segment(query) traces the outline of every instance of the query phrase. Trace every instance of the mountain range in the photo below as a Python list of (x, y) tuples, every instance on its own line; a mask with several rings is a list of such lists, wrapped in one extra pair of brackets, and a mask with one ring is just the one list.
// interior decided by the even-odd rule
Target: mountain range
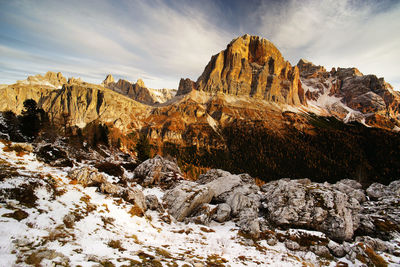
[(51, 120), (57, 122), (64, 114), (68, 114), (71, 125), (83, 129), (93, 124), (105, 124), (114, 135), (108, 138), (120, 139), (120, 149), (134, 153), (133, 145), (141, 134), (146, 136), (150, 141), (153, 153), (176, 156), (184, 171), (197, 177), (199, 167), (209, 168), (217, 167), (236, 172), (247, 172), (266, 181), (284, 177), (307, 177), (319, 181), (352, 178), (367, 183), (374, 181), (389, 182), (400, 175), (400, 139), (397, 133), (400, 129), (400, 94), (381, 78), (371, 75), (364, 75), (355, 68), (340, 68), (329, 70), (302, 59), (293, 67), (271, 42), (257, 36), (244, 35), (234, 40), (221, 52), (213, 56), (197, 80), (181, 79), (177, 90), (147, 88), (140, 79), (135, 83), (124, 80), (114, 81), (113, 75), (108, 75), (101, 84), (91, 84), (75, 78), (66, 79), (61, 73), (48, 72), (44, 75), (31, 76), (14, 84), (0, 86), (0, 110), (21, 114), (25, 100), (32, 99), (49, 114)]

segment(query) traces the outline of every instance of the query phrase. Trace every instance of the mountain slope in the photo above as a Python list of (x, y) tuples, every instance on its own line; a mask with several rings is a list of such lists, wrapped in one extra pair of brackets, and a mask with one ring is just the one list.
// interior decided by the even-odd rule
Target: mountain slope
[(169, 89), (157, 89), (147, 88), (142, 80), (140, 79), (135, 83), (131, 83), (128, 81), (121, 79), (115, 82), (113, 77), (110, 73), (103, 82), (102, 85), (105, 87), (127, 96), (139, 102), (150, 105), (154, 105), (154, 104), (167, 102), (169, 100), (174, 96), (175, 90)]
[[(272, 43), (259, 37), (246, 35), (232, 41), (225, 50), (214, 56), (196, 82), (186, 79), (181, 80), (176, 96), (164, 103), (145, 105), (129, 98), (133, 97), (148, 104), (154, 100), (154, 94), (140, 81), (133, 83), (123, 80), (115, 82), (111, 75), (104, 80), (103, 86), (90, 84), (71, 78), (61, 89), (37, 84), (14, 84), (0, 89), (0, 110), (11, 110), (19, 114), (23, 108), (23, 101), (33, 97), (54, 119), (70, 113), (72, 125), (83, 127), (93, 122), (103, 123), (113, 130), (113, 139), (127, 150), (133, 150), (139, 133), (149, 137), (153, 152), (176, 156), (186, 172), (192, 172), (194, 177), (198, 176), (198, 168), (222, 167), (229, 171), (247, 172), (266, 181), (288, 176), (296, 178), (307, 177), (318, 181), (329, 180), (333, 181), (347, 177), (354, 178), (366, 184), (376, 181), (388, 183), (400, 175), (399, 135), (395, 131), (400, 129), (399, 116), (399, 94), (386, 83), (372, 75), (363, 75), (353, 68), (345, 69), (338, 68), (329, 72), (302, 59), (297, 66), (291, 66)], [(242, 155), (250, 155), (247, 159)]]

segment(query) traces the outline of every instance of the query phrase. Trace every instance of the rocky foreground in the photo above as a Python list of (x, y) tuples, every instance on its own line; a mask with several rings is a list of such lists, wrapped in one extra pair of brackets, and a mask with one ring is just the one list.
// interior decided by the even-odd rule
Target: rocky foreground
[(175, 161), (157, 156), (137, 166), (127, 155), (106, 150), (98, 152), (90, 151), (79, 158), (71, 158), (61, 145), (14, 143), (3, 141), (0, 146), (0, 265), (71, 266), (253, 266), (265, 265), (286, 266), (322, 265), (333, 266), (398, 266), (400, 262), (400, 179), (387, 185), (375, 183), (364, 190), (357, 181), (345, 179), (334, 184), (313, 182), (308, 179), (291, 180), (287, 178), (263, 184), (256, 184), (254, 179), (246, 174), (234, 174), (221, 170), (213, 169), (200, 176), (197, 181), (186, 181)]

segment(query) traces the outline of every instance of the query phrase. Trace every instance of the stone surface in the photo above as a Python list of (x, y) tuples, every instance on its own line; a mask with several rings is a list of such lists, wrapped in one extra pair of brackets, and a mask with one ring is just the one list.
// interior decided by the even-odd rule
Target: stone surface
[(263, 99), (273, 102), (285, 104), (296, 105), (305, 104), (304, 97), (304, 93), (300, 87), (299, 72), (298, 67), (292, 67), (288, 61), (285, 61), (280, 52), (270, 41), (256, 36), (245, 35), (232, 41), (225, 50), (213, 56), (202, 74), (198, 79), (196, 83), (196, 89), (202, 91), (214, 93), (219, 92), (232, 95), (247, 96)]
[(81, 167), (83, 168), (79, 168), (71, 170), (68, 174), (68, 175), (71, 179), (75, 180), (80, 184), (84, 186), (100, 186), (101, 184), (106, 182), (106, 179), (103, 174), (99, 173), (96, 169), (93, 169), (89, 167)]
[[(363, 189), (357, 189), (351, 186), (351, 182), (344, 182), (340, 181), (334, 185), (332, 186), (336, 189), (346, 194), (350, 197), (354, 198), (360, 203), (362, 203), (366, 201), (366, 196)], [(358, 186), (358, 184), (353, 184), (353, 186), (359, 187)]]
[(287, 249), (295, 251), (300, 249), (300, 245), (296, 242), (291, 240), (286, 240), (284, 243)]
[(183, 77), (180, 81), (178, 88), (178, 90), (176, 94), (177, 96), (187, 94), (191, 92), (191, 91), (196, 89), (196, 83), (188, 78), (187, 79), (183, 79)]
[(125, 190), (122, 197), (128, 202), (134, 205), (137, 209), (137, 211), (136, 211), (139, 215), (143, 215), (147, 209), (146, 201), (145, 197), (143, 193), (139, 188), (135, 187), (131, 188), (127, 188), (129, 189)]
[(218, 204), (216, 212), (213, 217), (214, 220), (221, 223), (226, 221), (229, 220), (231, 213), (231, 208), (228, 204), (224, 203), (220, 203), (222, 204)]
[(346, 252), (342, 245), (339, 244), (331, 240), (328, 244), (327, 246), (330, 251), (334, 256), (338, 257), (342, 257), (346, 255)]
[(118, 185), (107, 182), (105, 182), (100, 185), (100, 191), (104, 193), (110, 194), (114, 196), (120, 196), (123, 194), (124, 190), (124, 188)]
[[(396, 124), (394, 121), (398, 122), (400, 107), (400, 94), (393, 90), (392, 86), (385, 82), (383, 78), (379, 78), (374, 75), (363, 75), (357, 68), (344, 68), (332, 69), (329, 73), (321, 66), (317, 66), (305, 60), (300, 60), (297, 66), (300, 72), (301, 82), (308, 100), (315, 101), (317, 105), (323, 108), (330, 114), (346, 120), (346, 121), (355, 120), (359, 121), (363, 120), (370, 125), (392, 130)], [(351, 116), (347, 116), (351, 110), (349, 108), (353, 110)]]
[(146, 204), (147, 208), (151, 210), (156, 210), (160, 208), (161, 206), (157, 197), (158, 196), (152, 195), (147, 195), (145, 196)]
[(379, 183), (373, 183), (367, 188), (366, 192), (369, 198), (373, 200), (377, 200), (383, 197), (386, 197), (393, 194), (393, 192), (386, 186)]
[(106, 87), (107, 86), (110, 84), (114, 83), (115, 82), (113, 76), (110, 74), (108, 74), (102, 84), (102, 85)]
[(154, 185), (161, 185), (165, 187), (169, 187), (175, 184), (179, 180), (183, 179), (183, 176), (179, 167), (175, 162), (171, 161), (160, 156), (157, 154), (154, 158), (146, 160), (137, 167), (134, 171), (134, 176), (141, 184), (145, 186)]
[(398, 190), (399, 180), (396, 180), (387, 186), (376, 183), (372, 184), (367, 190), (367, 193), (371, 199), (371, 201), (367, 201), (362, 204), (360, 214), (360, 225), (357, 231), (358, 235), (366, 235), (379, 238), (385, 240), (389, 240), (400, 233), (400, 212), (399, 208), (400, 202), (400, 195)]
[(267, 219), (276, 225), (290, 227), (302, 227), (308, 229), (314, 229), (323, 232), (332, 239), (341, 241), (346, 240), (351, 240), (355, 231), (358, 227), (359, 221), (358, 213), (360, 209), (358, 201), (337, 190), (330, 185), (313, 183), (303, 180), (299, 180), (281, 179), (281, 180), (270, 182), (262, 186), (262, 190), (267, 197), (263, 203), (268, 212)]
[(179, 221), (183, 221), (187, 217), (191, 215), (194, 211), (202, 205), (210, 202), (214, 194), (210, 189), (210, 188), (204, 185), (200, 185), (194, 182), (186, 181), (181, 181), (172, 189), (166, 192), (163, 198), (163, 201), (166, 205), (170, 213), (175, 219)]

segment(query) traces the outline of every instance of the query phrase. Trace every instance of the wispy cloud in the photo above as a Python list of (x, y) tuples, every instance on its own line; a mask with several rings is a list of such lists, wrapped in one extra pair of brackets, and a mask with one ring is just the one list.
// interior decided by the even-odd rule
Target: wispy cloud
[(285, 56), (295, 65), (300, 58), (309, 59), (316, 64), (325, 65), (328, 69), (335, 66), (348, 67), (356, 67), (366, 74), (372, 73), (379, 76), (383, 76), (400, 90), (400, 55), (399, 51), (400, 45), (400, 36), (398, 32), (400, 28), (400, 3), (392, 1), (321, 0), (292, 0), (285, 4), (264, 5), (259, 9), (258, 14), (261, 22), (258, 29), (261, 34), (270, 38), (282, 51)]
[[(35, 73), (44, 68), (52, 68), (70, 74), (80, 71), (87, 79), (98, 82), (110, 72), (131, 80), (143, 77), (152, 87), (176, 87), (181, 76), (197, 78), (213, 53), (219, 52), (233, 36), (209, 22), (200, 10), (194, 10), (188, 5), (182, 5), (180, 9), (174, 9), (161, 1), (88, 1), (70, 1), (66, 2), (42, 1), (37, 2), (29, 1), (16, 1), (9, 7), (13, 12), (2, 11), (3, 20), (22, 33), (19, 40), (25, 44), (18, 48), (13, 49), (13, 53), (4, 53), (1, 60), (7, 63), (9, 68), (15, 69), (17, 64), (32, 67), (31, 72)], [(27, 50), (26, 43), (31, 43), (40, 48), (33, 51)], [(78, 58), (80, 62), (64, 58), (69, 55)], [(46, 55), (40, 60), (33, 60), (37, 54)]]
[(378, 1), (368, 0), (309, 0), (263, 1), (217, 0), (213, 1), (155, 0), (142, 1), (138, 0), (91, 0), (85, 1), (15, 0), (0, 2), (0, 82), (12, 82), (29, 74), (43, 73), (48, 70), (60, 71), (69, 76), (81, 76), (87, 81), (99, 83), (108, 72), (131, 81), (142, 77), (150, 87), (177, 87), (180, 77), (189, 77), (195, 80), (201, 73), (212, 55), (220, 51), (234, 38), (244, 33), (257, 34), (267, 38), (274, 42), (286, 58), (294, 64), (302, 57), (329, 68), (333, 66), (355, 66), (365, 73), (373, 73), (384, 77), (400, 90), (400, 54), (398, 50), (400, 46), (400, 3), (389, 0)]

